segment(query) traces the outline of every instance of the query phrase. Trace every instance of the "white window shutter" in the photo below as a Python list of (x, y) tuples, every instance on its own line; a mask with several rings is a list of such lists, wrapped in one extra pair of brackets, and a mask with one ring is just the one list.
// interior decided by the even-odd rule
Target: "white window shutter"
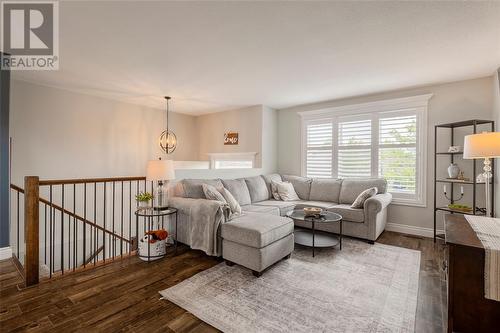
[(338, 175), (340, 178), (359, 177), (370, 177), (372, 173), (371, 170), (371, 142), (372, 138), (371, 119), (362, 119), (364, 120), (348, 121), (340, 121), (338, 125)]
[(330, 178), (332, 175), (332, 152), (333, 126), (331, 120), (327, 120), (323, 121), (317, 121), (306, 124), (306, 160), (305, 165), (307, 177), (326, 178)]

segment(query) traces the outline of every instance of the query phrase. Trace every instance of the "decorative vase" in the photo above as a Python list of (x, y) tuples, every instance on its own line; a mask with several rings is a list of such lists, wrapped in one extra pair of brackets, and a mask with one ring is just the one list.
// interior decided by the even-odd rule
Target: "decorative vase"
[(450, 178), (456, 179), (458, 176), (460, 172), (460, 169), (457, 164), (453, 163), (451, 163), (447, 169), (449, 177)]

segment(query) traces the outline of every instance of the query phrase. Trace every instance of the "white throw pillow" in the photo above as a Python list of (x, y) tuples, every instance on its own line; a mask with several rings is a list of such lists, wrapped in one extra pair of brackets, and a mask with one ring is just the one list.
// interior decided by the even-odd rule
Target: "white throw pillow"
[(229, 206), (232, 215), (241, 215), (242, 211), (241, 207), (237, 200), (234, 197), (226, 188), (223, 188), (220, 190), (222, 195)]
[(359, 209), (364, 207), (364, 204), (366, 200), (373, 196), (377, 194), (378, 190), (375, 186), (371, 188), (367, 189), (360, 193), (351, 206), (351, 208), (357, 208)]
[(222, 194), (220, 190), (218, 190), (215, 186), (207, 184), (202, 184), (202, 188), (205, 195), (206, 199), (220, 201), (224, 203), (228, 203), (227, 202)]
[(286, 201), (293, 201), (300, 200), (292, 184), (293, 183), (286, 182), (282, 182), (280, 183), (276, 183), (277, 190), (281, 200)]
[(281, 196), (280, 198), (277, 187), (277, 183), (279, 183), (279, 182), (272, 180), (271, 183), (271, 187), (272, 197), (276, 200), (281, 200)]

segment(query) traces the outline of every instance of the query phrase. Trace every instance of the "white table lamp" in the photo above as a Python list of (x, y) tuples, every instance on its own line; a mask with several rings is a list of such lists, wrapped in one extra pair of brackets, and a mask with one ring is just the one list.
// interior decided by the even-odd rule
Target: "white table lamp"
[(495, 158), (500, 157), (500, 132), (483, 132), (483, 133), (464, 136), (464, 153), (463, 155), (464, 159), (484, 159), (484, 171), (486, 198), (486, 215), (490, 217), (491, 216), (490, 182), (491, 172), (491, 158)]
[(163, 210), (168, 208), (163, 191), (164, 180), (165, 181), (171, 180), (175, 179), (175, 174), (174, 165), (172, 160), (162, 160), (161, 158), (158, 160), (152, 160), (148, 161), (146, 175), (146, 180), (151, 181), (156, 181), (157, 185), (156, 190), (154, 194), (154, 209)]

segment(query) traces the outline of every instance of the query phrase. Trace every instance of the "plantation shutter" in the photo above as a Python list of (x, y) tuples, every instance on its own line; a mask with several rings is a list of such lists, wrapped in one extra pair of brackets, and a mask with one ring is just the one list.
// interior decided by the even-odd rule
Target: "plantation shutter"
[(414, 115), (385, 117), (381, 116), (379, 120), (379, 176), (387, 179), (388, 183), (388, 191), (398, 193), (416, 194), (417, 162), (417, 134), (416, 136), (417, 117)]
[(340, 120), (338, 124), (338, 174), (339, 178), (359, 177), (371, 177), (371, 170), (372, 132), (371, 119), (362, 119), (364, 120), (346, 121)]
[(326, 178), (332, 177), (332, 157), (333, 135), (333, 126), (331, 120), (324, 120), (322, 121), (317, 121), (311, 122), (306, 125), (306, 160), (305, 165), (307, 177)]

